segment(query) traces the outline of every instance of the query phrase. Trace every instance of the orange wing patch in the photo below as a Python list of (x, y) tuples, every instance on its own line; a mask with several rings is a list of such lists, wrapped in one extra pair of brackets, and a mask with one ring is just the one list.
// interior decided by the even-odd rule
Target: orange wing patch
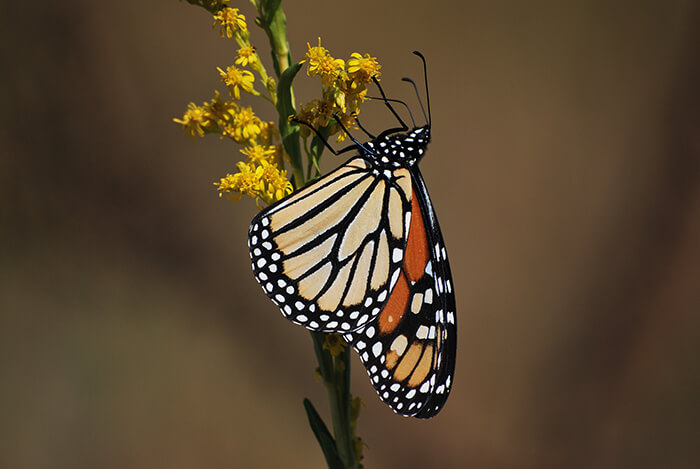
[(422, 383), (431, 371), (433, 356), (433, 345), (428, 344), (424, 347), (421, 360), (415, 367), (407, 384), (410, 387), (416, 387)]
[(407, 308), (409, 296), (409, 287), (404, 274), (401, 272), (397, 282), (378, 319), (380, 334), (386, 334), (391, 333), (397, 327)]
[(424, 347), (419, 342), (413, 342), (404, 355), (402, 355), (401, 360), (396, 369), (393, 376), (397, 382), (401, 382), (408, 378), (416, 366), (423, 352)]
[(423, 276), (429, 257), (427, 238), (423, 219), (416, 195), (413, 193), (412, 200), (411, 221), (409, 231), (405, 253), (404, 269), (409, 280), (413, 282), (417, 281)]

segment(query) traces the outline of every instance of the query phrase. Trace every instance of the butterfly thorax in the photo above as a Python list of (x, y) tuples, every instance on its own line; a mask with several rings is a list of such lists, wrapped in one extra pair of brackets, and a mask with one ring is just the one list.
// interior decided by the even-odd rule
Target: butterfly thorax
[(396, 133), (384, 136), (380, 136), (374, 140), (365, 144), (366, 150), (361, 148), (360, 152), (362, 156), (383, 168), (408, 167), (415, 165), (423, 156), (430, 140), (430, 126), (416, 127), (408, 132)]

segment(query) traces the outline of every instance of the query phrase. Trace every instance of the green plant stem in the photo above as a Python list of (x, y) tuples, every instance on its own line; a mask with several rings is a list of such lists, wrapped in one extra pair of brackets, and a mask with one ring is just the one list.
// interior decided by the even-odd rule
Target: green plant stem
[[(305, 400), (305, 406), (311, 422), (315, 422), (312, 427), (325, 453), (330, 449), (329, 467), (337, 468), (341, 462), (344, 469), (361, 469), (355, 450), (354, 441), (355, 436), (351, 420), (350, 365), (350, 347), (346, 345), (336, 357), (322, 347), (326, 339), (326, 334), (321, 332), (311, 332), (320, 372), (328, 394), (333, 432), (333, 438), (331, 438), (326, 427), (309, 401)], [(284, 142), (290, 156), (295, 189), (301, 189), (306, 183), (302, 164), (298, 125), (292, 128), (287, 120), (288, 116), (294, 114), (295, 102), (291, 84), (302, 64), (295, 64), (286, 78), (284, 100), (280, 103), (282, 95), (278, 88), (277, 93), (273, 93), (274, 86), (268, 87), (267, 73), (262, 66), (258, 71), (270, 96), (255, 93), (277, 107), (283, 125), (279, 125), (284, 137), (292, 138), (292, 143)], [(286, 16), (281, 6), (281, 0), (250, 0), (260, 15), (255, 21), (266, 33), (270, 42), (273, 62), (278, 81), (282, 84), (282, 74), (293, 65), (286, 33)], [(320, 173), (318, 162), (324, 147), (322, 141), (315, 136), (307, 153), (309, 160), (309, 174), (312, 166)], [(226, 6), (223, 0), (186, 0), (188, 3), (199, 6), (214, 14)], [(248, 34), (239, 31), (235, 38), (239, 46), (248, 45)], [(326, 138), (329, 128), (324, 128), (320, 130)]]
[(356, 458), (353, 440), (354, 436), (351, 425), (350, 388), (350, 349), (348, 345), (339, 355), (333, 357), (328, 350), (322, 349), (326, 334), (319, 332), (311, 332), (312, 339), (319, 364), (319, 370), (328, 394), (334, 438), (338, 454), (346, 469), (355, 469), (359, 467)]
[(304, 174), (303, 170), (299, 167), (295, 165), (292, 165), (292, 172), (296, 181), (300, 181), (299, 182), (296, 186), (295, 190), (300, 188), (304, 186), (305, 184)]
[(280, 6), (276, 11), (269, 26), (270, 30), (274, 32), (272, 35), (273, 41), (272, 48), (275, 58), (275, 60), (279, 67), (280, 71), (282, 71), (289, 67), (291, 63), (291, 56), (288, 42), (286, 36), (286, 16)]
[[(355, 453), (354, 442), (354, 433), (351, 423), (350, 366), (350, 347), (346, 346), (342, 352), (334, 357), (323, 346), (327, 335), (320, 332), (310, 332), (319, 366), (320, 373), (328, 394), (333, 432), (337, 454), (346, 469), (358, 469), (360, 466)], [(253, 1), (260, 15), (255, 21), (266, 33), (271, 44), (273, 62), (278, 80), (282, 84), (282, 75), (292, 64), (290, 51), (286, 33), (286, 17), (281, 6), (281, 1), (269, 0)], [(298, 158), (290, 157), (292, 172), (294, 176), (295, 190), (303, 187), (306, 181), (300, 154)], [(283, 103), (281, 97), (277, 95), (278, 111), (284, 106), (294, 110), (294, 97), (290, 82), (285, 85), (289, 92)], [(308, 155), (312, 160), (314, 165), (318, 168), (318, 160), (323, 149), (319, 142), (312, 142), (312, 155)], [(299, 140), (298, 128), (294, 133), (285, 131), (284, 134)], [(295, 64), (294, 75), (298, 70), (299, 64)], [(286, 119), (287, 116), (279, 116)]]
[[(357, 467), (355, 455), (351, 422), (350, 389), (350, 347), (348, 346), (335, 358), (336, 384), (329, 392), (329, 399), (331, 403), (331, 411), (335, 410), (336, 416), (332, 417), (333, 422), (334, 434), (340, 457), (345, 462), (348, 469)], [(331, 391), (335, 395), (335, 399), (330, 397)]]

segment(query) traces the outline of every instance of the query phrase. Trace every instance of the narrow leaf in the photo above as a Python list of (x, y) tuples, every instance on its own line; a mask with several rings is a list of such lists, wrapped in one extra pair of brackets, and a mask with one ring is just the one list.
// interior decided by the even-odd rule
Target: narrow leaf
[(315, 409), (310, 400), (305, 398), (303, 402), (306, 413), (312, 430), (323, 451), (329, 469), (346, 469), (338, 454), (336, 444), (327, 427)]
[[(289, 121), (289, 117), (296, 114), (292, 101), (292, 84), (295, 77), (302, 65), (300, 62), (292, 65), (282, 73), (278, 84), (277, 93), (277, 109), (280, 117), (279, 124), (280, 132), (285, 150), (289, 154), (292, 166), (298, 168), (302, 168), (302, 155), (299, 134), (299, 125)], [(304, 181), (296, 181), (298, 185)]]

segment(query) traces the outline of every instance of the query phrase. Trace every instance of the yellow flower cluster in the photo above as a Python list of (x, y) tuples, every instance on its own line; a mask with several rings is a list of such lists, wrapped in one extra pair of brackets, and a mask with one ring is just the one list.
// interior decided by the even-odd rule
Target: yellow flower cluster
[(256, 116), (251, 107), (242, 107), (236, 102), (222, 99), (219, 93), (215, 91), (215, 97), (209, 102), (205, 102), (200, 106), (190, 103), (182, 119), (172, 119), (176, 123), (181, 124), (188, 136), (194, 139), (198, 134), (201, 138), (208, 133), (217, 133), (224, 137), (228, 137), (241, 144), (257, 144), (259, 139), (262, 143), (271, 144), (278, 134), (273, 122), (264, 122)]
[(338, 79), (341, 79), (345, 71), (345, 61), (341, 59), (336, 59), (331, 56), (327, 49), (321, 46), (321, 40), (319, 37), (318, 42), (318, 46), (312, 47), (307, 43), (309, 49), (306, 54), (305, 59), (308, 63), (307, 76), (320, 76), (324, 85), (330, 87), (336, 87)]
[[(333, 58), (327, 49), (322, 46), (320, 37), (317, 45), (313, 47), (307, 44), (308, 48), (304, 61), (308, 64), (307, 76), (318, 76), (322, 79), (323, 89), (322, 98), (303, 105), (297, 117), (302, 120), (310, 123), (316, 127), (325, 127), (331, 124), (330, 135), (340, 132), (337, 139), (339, 142), (345, 140), (345, 135), (337, 124), (332, 123), (332, 115), (337, 114), (346, 128), (350, 128), (354, 123), (356, 116), (359, 112), (361, 103), (366, 99), (367, 90), (366, 85), (371, 82), (373, 77), (379, 77), (381, 67), (375, 58), (367, 54), (352, 53), (350, 58), (347, 62), (342, 59)], [(308, 135), (308, 129), (303, 129), (304, 136)]]
[(255, 47), (251, 46), (243, 46), (238, 50), (237, 57), (235, 63), (242, 66), (254, 65), (258, 62), (258, 58)]
[(217, 67), (222, 80), (228, 88), (230, 95), (240, 101), (240, 89), (249, 93), (254, 93), (254, 89), (253, 85), (255, 78), (252, 72), (240, 69), (234, 66), (228, 66), (225, 71)]
[[(242, 67), (249, 67), (258, 74), (269, 96), (263, 96), (274, 103), (276, 99), (276, 82), (269, 77), (254, 46), (250, 42), (250, 35), (244, 15), (236, 8), (224, 7), (214, 14), (214, 27), (221, 25), (220, 36), (226, 38), (234, 38), (240, 47), (236, 55), (235, 64)], [(245, 71), (234, 66), (224, 69), (218, 68), (221, 77), (228, 87), (233, 97), (240, 100), (240, 89), (257, 96), (261, 96), (258, 92), (253, 89), (254, 75), (249, 71)]]
[[(245, 17), (237, 8), (222, 7), (213, 14), (214, 27), (219, 26), (221, 37), (235, 39), (239, 46), (233, 65), (217, 69), (222, 82), (227, 88), (229, 96), (224, 99), (217, 90), (213, 99), (200, 105), (190, 103), (181, 119), (174, 119), (192, 139), (213, 133), (230, 139), (244, 146), (242, 152), (247, 160), (237, 162), (235, 174), (228, 174), (215, 184), (221, 197), (237, 201), (245, 194), (268, 205), (292, 192), (292, 186), (284, 168), (285, 160), (289, 161), (280, 140), (279, 133), (272, 122), (262, 121), (251, 108), (240, 105), (241, 92), (261, 97), (276, 106), (277, 100), (277, 84), (267, 73), (255, 48), (251, 43)], [(298, 117), (318, 128), (326, 127), (331, 135), (338, 134), (337, 141), (342, 141), (347, 137), (333, 116), (337, 115), (345, 129), (354, 128), (356, 116), (367, 92), (366, 85), (379, 75), (380, 65), (368, 54), (353, 53), (347, 61), (332, 57), (319, 38), (318, 46), (309, 46), (304, 61), (308, 64), (307, 75), (320, 77), (322, 82), (322, 97), (302, 106)], [(263, 95), (255, 89), (255, 80), (259, 77), (264, 87)], [(307, 136), (310, 131), (302, 126), (302, 135)], [(228, 0), (219, 0), (223, 4)]]
[(264, 159), (257, 163), (250, 161), (237, 163), (238, 173), (234, 174), (228, 174), (217, 183), (213, 183), (217, 186), (220, 197), (224, 196), (233, 201), (238, 201), (243, 194), (261, 200), (267, 205), (281, 199), (292, 192), (292, 186), (286, 175), (286, 170), (281, 170), (276, 164)]
[(277, 147), (273, 146), (263, 145), (254, 145), (251, 147), (247, 147), (241, 150), (241, 154), (242, 153), (247, 156), (250, 162), (260, 164), (264, 161), (266, 161), (270, 163), (274, 162), (274, 159), (277, 153)]
[[(181, 119), (173, 119), (181, 125), (190, 138), (202, 137), (208, 133), (216, 133), (245, 146), (241, 151), (247, 157), (247, 161), (239, 161), (236, 166), (238, 172), (227, 175), (215, 183), (220, 197), (225, 197), (231, 200), (239, 200), (243, 194), (269, 204), (292, 192), (292, 186), (284, 169), (284, 151), (282, 145), (274, 144), (281, 139), (274, 123), (262, 121), (250, 107), (240, 106), (241, 91), (257, 96), (261, 96), (274, 104), (276, 84), (267, 74), (254, 47), (250, 43), (245, 16), (235, 8), (224, 7), (214, 14), (214, 28), (219, 24), (221, 37), (235, 39), (239, 46), (234, 65), (217, 69), (221, 79), (228, 89), (230, 99), (223, 99), (217, 90), (213, 99), (199, 106), (191, 102)], [(254, 89), (255, 78), (254, 72), (259, 75), (269, 95), (265, 97)], [(243, 68), (249, 67), (252, 71)]]
[(185, 131), (190, 138), (195, 139), (196, 135), (202, 137), (206, 134), (204, 128), (210, 126), (211, 122), (206, 109), (191, 102), (188, 107), (182, 119), (173, 118), (173, 121), (182, 125)]
[(230, 138), (239, 143), (244, 143), (248, 141), (254, 141), (261, 132), (262, 121), (254, 114), (250, 106), (245, 108), (240, 108), (233, 116), (232, 120), (224, 124), (222, 134)]
[(218, 25), (221, 27), (220, 32), (221, 37), (233, 38), (236, 31), (247, 32), (247, 25), (245, 20), (245, 16), (239, 13), (239, 9), (235, 8), (225, 7), (218, 11), (214, 16), (214, 20), (213, 29)]

